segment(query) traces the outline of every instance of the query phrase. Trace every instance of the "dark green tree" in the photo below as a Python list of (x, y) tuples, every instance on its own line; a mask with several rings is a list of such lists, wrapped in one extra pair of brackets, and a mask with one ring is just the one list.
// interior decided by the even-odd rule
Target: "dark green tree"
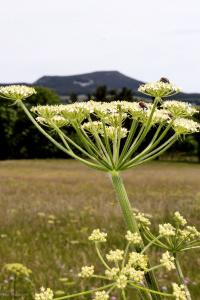
[(102, 86), (97, 87), (96, 92), (95, 90), (94, 96), (96, 101), (106, 101), (107, 91), (107, 87), (104, 85)]
[(73, 103), (77, 101), (77, 94), (73, 93), (71, 93), (70, 96), (70, 103)]
[(125, 87), (123, 87), (121, 91), (118, 93), (117, 98), (119, 100), (132, 101), (133, 97), (132, 94), (132, 90)]

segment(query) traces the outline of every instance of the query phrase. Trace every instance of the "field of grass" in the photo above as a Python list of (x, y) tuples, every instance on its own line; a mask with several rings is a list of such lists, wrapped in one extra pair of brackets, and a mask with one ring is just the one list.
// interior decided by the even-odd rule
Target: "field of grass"
[[(100, 269), (100, 265), (97, 261), (92, 247), (87, 238), (93, 229), (98, 227), (109, 232), (109, 244), (120, 246), (125, 229), (118, 205), (108, 175), (85, 167), (72, 160), (30, 160), (26, 161), (0, 161), (0, 268), (6, 263), (20, 262), (31, 269), (33, 273), (32, 277), (37, 289), (42, 285), (50, 287), (59, 294), (63, 291), (75, 291), (91, 287), (87, 280), (82, 281), (76, 278), (81, 266), (87, 264), (95, 264)], [(167, 221), (172, 213), (178, 210), (200, 229), (200, 164), (158, 162), (154, 162), (124, 173), (123, 176), (131, 202), (135, 207), (144, 212), (152, 214), (154, 218), (154, 223)], [(200, 299), (200, 250), (190, 253), (184, 254), (182, 262), (186, 278), (195, 300)], [(165, 288), (167, 277), (160, 273), (160, 285)], [(174, 276), (173, 272), (167, 276)], [(96, 282), (91, 283), (94, 287)]]

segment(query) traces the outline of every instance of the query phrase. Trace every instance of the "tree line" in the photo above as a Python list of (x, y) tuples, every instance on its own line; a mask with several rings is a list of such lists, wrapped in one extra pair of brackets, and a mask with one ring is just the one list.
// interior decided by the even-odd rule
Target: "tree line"
[[(0, 100), (0, 160), (9, 159), (20, 159), (43, 158), (63, 158), (67, 156), (59, 150), (53, 145), (40, 133), (30, 121), (21, 109), (12, 105), (6, 100), (2, 98)], [(108, 91), (106, 86), (99, 86), (93, 94), (87, 95), (87, 99), (93, 99), (97, 101), (109, 101), (118, 100), (135, 101), (142, 100), (135, 97), (130, 89), (124, 88), (118, 91), (114, 90)], [(176, 156), (180, 154), (187, 154), (187, 156), (197, 157), (200, 162), (200, 133), (190, 136), (186, 136), (184, 141), (178, 142), (169, 150), (168, 154), (171, 156)], [(49, 89), (36, 86), (37, 94), (25, 100), (28, 108), (38, 104), (43, 105), (47, 104), (52, 105), (60, 104), (61, 101), (58, 95)], [(77, 101), (77, 95), (70, 95), (70, 102), (74, 102)], [(73, 129), (68, 127), (67, 131), (68, 135), (74, 135)], [(195, 119), (200, 122), (200, 113), (196, 113)]]

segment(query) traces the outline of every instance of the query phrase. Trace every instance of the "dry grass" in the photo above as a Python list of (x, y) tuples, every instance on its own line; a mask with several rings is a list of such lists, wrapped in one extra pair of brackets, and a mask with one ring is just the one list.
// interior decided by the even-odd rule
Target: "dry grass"
[[(33, 270), (34, 278), (37, 287), (43, 284), (50, 286), (55, 290), (74, 290), (73, 284), (77, 284), (76, 274), (82, 264), (95, 263), (96, 256), (86, 238), (92, 229), (98, 227), (110, 231), (111, 243), (119, 244), (125, 229), (110, 181), (107, 175), (87, 168), (74, 161), (68, 160), (37, 160), (33, 161), (8, 161), (0, 162), (0, 233), (2, 237), (0, 243), (0, 265), (10, 262), (21, 262)], [(154, 222), (167, 220), (173, 211), (178, 210), (184, 214), (189, 220), (200, 228), (200, 168), (197, 164), (154, 162), (130, 171), (123, 174), (124, 179), (132, 204), (141, 210), (153, 214)], [(196, 300), (200, 298), (200, 277), (199, 270), (200, 264), (199, 251), (184, 257), (184, 268), (191, 281), (190, 285)], [(68, 282), (64, 285), (58, 280), (63, 277), (68, 277)], [(87, 287), (87, 283), (78, 283), (81, 289)], [(44, 217), (37, 215), (42, 212)]]

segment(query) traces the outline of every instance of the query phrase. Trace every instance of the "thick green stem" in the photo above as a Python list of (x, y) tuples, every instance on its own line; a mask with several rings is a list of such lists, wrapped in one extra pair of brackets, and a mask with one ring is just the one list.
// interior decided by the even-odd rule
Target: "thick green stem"
[[(128, 231), (129, 229), (132, 233), (136, 232), (140, 234), (138, 227), (137, 222), (133, 214), (132, 208), (129, 201), (128, 196), (123, 183), (122, 179), (117, 171), (112, 171), (111, 173), (110, 171), (113, 186), (115, 190), (118, 199), (122, 212)], [(150, 272), (146, 274), (146, 281), (148, 285), (148, 287), (153, 289), (157, 291), (159, 291), (159, 289), (155, 278), (153, 272)], [(160, 300), (162, 298), (158, 295), (152, 295), (152, 299), (156, 300)], [(141, 252), (143, 249), (139, 246), (137, 246), (136, 249), (137, 252)]]
[(135, 232), (139, 233), (137, 222), (134, 217), (133, 214), (132, 208), (129, 201), (128, 196), (125, 189), (123, 182), (118, 172), (113, 171), (111, 174), (113, 186), (115, 190), (121, 209), (123, 214), (124, 220), (129, 231), (130, 230), (131, 232)]
[(177, 254), (174, 254), (175, 262), (176, 270), (181, 284), (184, 286), (186, 297), (187, 300), (192, 300), (191, 297), (190, 293), (186, 285), (185, 284), (184, 280), (184, 276), (181, 268)]

